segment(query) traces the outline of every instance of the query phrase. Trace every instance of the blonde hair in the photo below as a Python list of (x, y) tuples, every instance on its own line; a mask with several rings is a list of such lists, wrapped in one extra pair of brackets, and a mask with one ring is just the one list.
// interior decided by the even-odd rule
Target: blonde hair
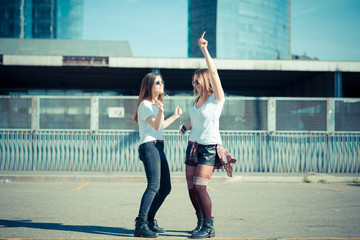
[[(192, 77), (192, 81), (198, 80), (200, 87), (201, 85), (201, 91), (198, 96), (198, 98), (205, 95), (206, 99), (214, 92), (213, 87), (211, 83), (210, 74), (208, 69), (200, 69), (195, 71)], [(196, 93), (196, 92), (194, 87), (194, 97)], [(193, 105), (194, 105), (196, 101), (195, 100)]]
[[(148, 100), (152, 100), (153, 96), (152, 95), (152, 88), (157, 76), (161, 76), (160, 77), (162, 81), (162, 77), (161, 74), (155, 73), (148, 73), (143, 78), (140, 90), (139, 97), (137, 101), (136, 109), (132, 119), (137, 123), (138, 123), (138, 117), (137, 112), (140, 104), (144, 99)], [(163, 93), (158, 96), (157, 100), (163, 103), (164, 101), (164, 93)]]

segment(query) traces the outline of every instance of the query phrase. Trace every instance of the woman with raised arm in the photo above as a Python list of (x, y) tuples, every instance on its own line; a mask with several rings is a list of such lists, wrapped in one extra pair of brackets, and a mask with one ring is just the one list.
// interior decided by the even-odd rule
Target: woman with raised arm
[(143, 162), (146, 174), (148, 185), (142, 197), (138, 216), (136, 220), (134, 235), (136, 237), (156, 238), (159, 233), (165, 233), (164, 229), (158, 226), (155, 216), (158, 210), (171, 190), (170, 173), (168, 163), (164, 151), (164, 144), (163, 129), (168, 127), (172, 123), (182, 114), (182, 110), (177, 106), (173, 115), (164, 121), (164, 109), (163, 105), (164, 97), (164, 82), (161, 75), (156, 73), (148, 73), (142, 80), (141, 88), (134, 115), (133, 120), (138, 123), (140, 139), (139, 146), (139, 159)]
[(211, 199), (207, 191), (207, 186), (215, 168), (225, 168), (229, 176), (232, 176), (232, 166), (236, 161), (227, 150), (223, 148), (219, 130), (219, 120), (225, 100), (224, 93), (218, 73), (217, 69), (207, 49), (208, 43), (204, 38), (205, 32), (204, 32), (198, 42), (200, 48), (205, 58), (208, 69), (199, 69), (193, 74), (192, 83), (194, 90), (198, 93), (198, 97), (196, 98), (190, 111), (190, 115), (191, 125), (184, 125), (183, 129), (179, 131), (182, 135), (187, 130), (191, 130), (188, 145), (186, 151), (186, 157), (185, 161), (186, 167), (186, 176), (189, 195), (197, 216), (198, 221), (197, 226), (191, 233), (191, 238), (207, 238), (215, 236), (215, 231), (213, 226), (212, 207)]

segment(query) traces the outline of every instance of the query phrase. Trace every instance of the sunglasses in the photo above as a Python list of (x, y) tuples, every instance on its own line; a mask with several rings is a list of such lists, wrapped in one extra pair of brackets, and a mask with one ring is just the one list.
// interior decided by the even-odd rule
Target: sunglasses
[(157, 85), (160, 85), (160, 82), (163, 86), (165, 83), (165, 81), (163, 80), (159, 81), (159, 80), (155, 82)]
[(199, 84), (198, 80), (196, 80), (192, 82), (192, 84), (193, 86), (198, 85), (199, 85)]

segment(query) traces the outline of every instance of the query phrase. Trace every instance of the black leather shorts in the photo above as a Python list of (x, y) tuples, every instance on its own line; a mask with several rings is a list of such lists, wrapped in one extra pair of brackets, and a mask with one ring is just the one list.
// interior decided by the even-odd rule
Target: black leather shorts
[(186, 159), (185, 164), (189, 166), (197, 166), (197, 164), (201, 164), (213, 166), (216, 166), (219, 162), (216, 145), (202, 145), (198, 144), (198, 162), (192, 161), (194, 160), (189, 160), (189, 156), (191, 151), (192, 145), (193, 144), (189, 143), (188, 144), (186, 151)]

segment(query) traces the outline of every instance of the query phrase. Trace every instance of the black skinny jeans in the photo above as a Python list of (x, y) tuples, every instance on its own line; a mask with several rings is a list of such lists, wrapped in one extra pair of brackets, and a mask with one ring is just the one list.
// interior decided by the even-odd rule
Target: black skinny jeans
[(138, 150), (139, 152), (139, 159), (143, 162), (148, 183), (145, 191), (142, 197), (138, 216), (140, 219), (147, 220), (147, 218), (154, 219), (157, 212), (160, 207), (171, 190), (170, 172), (167, 160), (163, 150), (164, 150), (164, 144), (159, 142), (147, 142), (140, 145)]

